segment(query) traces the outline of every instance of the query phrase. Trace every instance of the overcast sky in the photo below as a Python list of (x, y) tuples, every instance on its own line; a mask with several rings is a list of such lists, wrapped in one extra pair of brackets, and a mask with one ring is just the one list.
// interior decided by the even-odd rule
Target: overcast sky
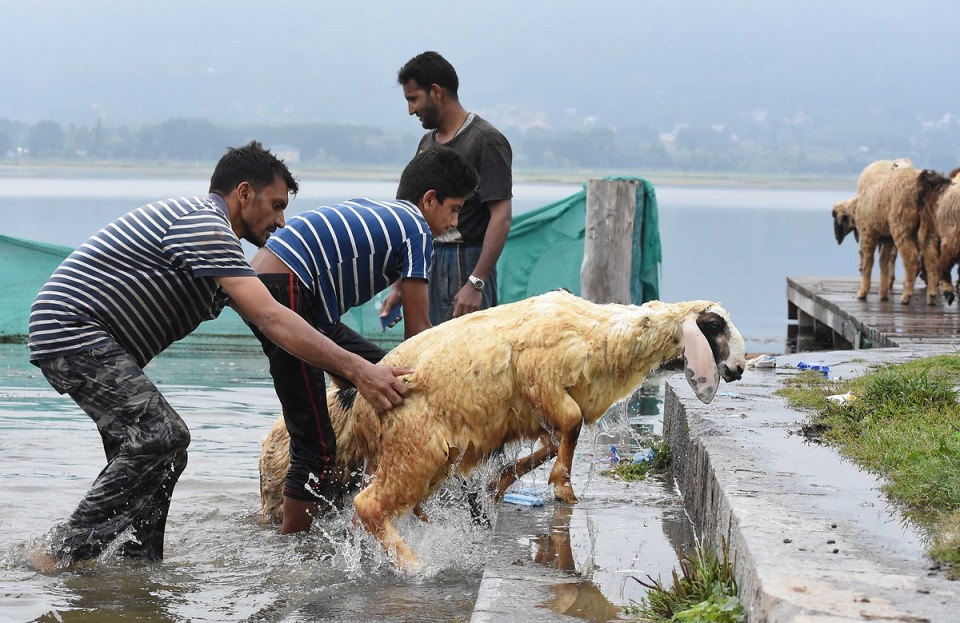
[(33, 123), (47, 118), (66, 123), (143, 124), (179, 117), (204, 117), (219, 123), (330, 121), (419, 131), (417, 120), (408, 118), (395, 72), (412, 55), (435, 48), (453, 63), (461, 77), (461, 102), (501, 125), (528, 126), (601, 123), (614, 126), (721, 121), (724, 116), (766, 111), (775, 115), (851, 115), (895, 109), (933, 120), (960, 109), (956, 7), (944, 1), (863, 0), (747, 1), (610, 1), (486, 0), (482, 2), (369, 0), (352, 2), (215, 0), (113, 1), (0, 0), (0, 117)]

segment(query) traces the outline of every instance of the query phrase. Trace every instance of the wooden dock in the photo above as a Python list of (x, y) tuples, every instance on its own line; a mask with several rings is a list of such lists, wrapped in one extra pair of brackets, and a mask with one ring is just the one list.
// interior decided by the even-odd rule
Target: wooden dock
[(949, 306), (941, 299), (935, 307), (926, 305), (926, 289), (919, 280), (910, 305), (900, 304), (901, 286), (895, 285), (890, 300), (880, 301), (875, 280), (870, 294), (864, 302), (856, 298), (859, 278), (847, 278), (787, 277), (788, 319), (788, 352), (896, 347), (909, 348), (934, 352), (950, 352), (960, 349), (960, 301)]

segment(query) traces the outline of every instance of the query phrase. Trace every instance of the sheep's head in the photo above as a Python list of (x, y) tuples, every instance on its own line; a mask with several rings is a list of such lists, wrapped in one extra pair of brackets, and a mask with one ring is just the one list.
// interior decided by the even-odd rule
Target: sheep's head
[(730, 320), (726, 311), (718, 304), (713, 304), (705, 310), (687, 317), (681, 324), (681, 339), (684, 349), (685, 377), (698, 398), (706, 404), (712, 401), (718, 389), (720, 377), (729, 383), (740, 379), (745, 367), (745, 345), (742, 335)]
[(917, 178), (918, 189), (917, 204), (920, 209), (934, 209), (940, 193), (951, 184), (951, 179), (934, 170), (925, 169), (920, 172)]
[(839, 246), (849, 233), (853, 232), (855, 238), (859, 243), (859, 233), (856, 227), (855, 218), (855, 212), (857, 200), (855, 196), (836, 203), (833, 208), (832, 213), (834, 224), (835, 237)]

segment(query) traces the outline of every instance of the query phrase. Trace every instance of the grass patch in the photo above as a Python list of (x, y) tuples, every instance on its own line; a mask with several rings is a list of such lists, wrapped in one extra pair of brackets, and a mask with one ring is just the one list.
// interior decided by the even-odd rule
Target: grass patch
[(665, 585), (660, 579), (654, 580), (648, 576), (648, 581), (632, 578), (647, 589), (647, 594), (640, 603), (634, 602), (625, 609), (627, 614), (649, 623), (658, 623), (687, 621), (721, 623), (743, 623), (746, 619), (744, 608), (738, 597), (734, 566), (730, 560), (725, 540), (721, 545), (719, 557), (709, 553), (699, 546), (690, 554), (680, 553), (680, 574), (673, 570), (671, 585)]
[[(805, 372), (788, 379), (786, 387), (779, 391), (793, 407), (815, 412), (803, 426), (804, 436), (836, 447), (841, 453), (872, 473), (884, 478), (883, 490), (928, 536), (928, 555), (946, 568), (949, 577), (960, 578), (960, 422), (957, 386), (960, 381), (960, 356), (948, 354), (875, 369), (861, 377), (837, 382), (828, 380), (816, 372)], [(839, 404), (830, 400), (827, 396), (849, 394), (854, 398)]]
[(620, 461), (611, 469), (603, 470), (601, 474), (614, 477), (629, 482), (645, 480), (650, 473), (664, 473), (670, 466), (669, 444), (659, 437), (648, 440), (640, 449), (649, 448), (653, 455), (651, 460), (647, 461), (633, 462), (631, 457), (621, 457)]

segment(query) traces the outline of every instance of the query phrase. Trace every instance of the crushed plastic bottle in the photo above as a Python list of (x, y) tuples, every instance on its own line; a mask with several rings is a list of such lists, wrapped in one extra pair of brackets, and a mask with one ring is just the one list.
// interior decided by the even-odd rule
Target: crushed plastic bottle
[(611, 445), (610, 450), (610, 460), (611, 464), (615, 465), (619, 463), (620, 459), (615, 445)]
[(634, 454), (632, 462), (635, 464), (640, 463), (650, 463), (654, 460), (655, 454), (652, 448), (642, 448)]
[(762, 354), (747, 361), (746, 364), (748, 368), (754, 368), (758, 369), (767, 368), (775, 368), (777, 364), (776, 358), (774, 356), (766, 354)]
[(820, 364), (810, 364), (802, 361), (797, 363), (796, 368), (803, 370), (807, 369), (817, 371), (822, 373), (824, 377), (828, 377), (829, 373), (829, 366)]
[(838, 405), (844, 405), (856, 400), (856, 396), (854, 394), (847, 392), (849, 393), (826, 396), (828, 400)]
[(520, 493), (506, 493), (503, 498), (504, 502), (517, 505), (534, 507), (544, 505), (544, 499), (540, 497), (532, 495), (528, 495)]

